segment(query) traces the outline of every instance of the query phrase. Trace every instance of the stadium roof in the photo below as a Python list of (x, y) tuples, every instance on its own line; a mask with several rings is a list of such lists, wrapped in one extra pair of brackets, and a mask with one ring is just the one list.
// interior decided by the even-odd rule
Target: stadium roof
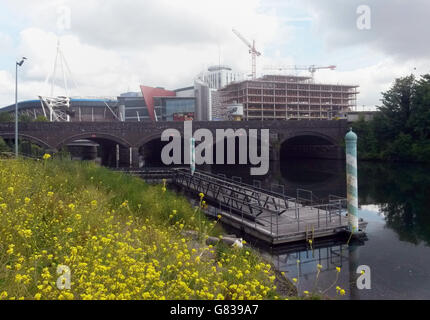
[[(105, 98), (72, 98), (69, 100), (73, 103), (74, 102), (94, 102), (96, 103), (94, 107), (105, 106), (104, 102), (117, 102), (117, 98), (107, 97)], [(36, 103), (37, 104), (41, 107), (40, 100), (38, 99), (36, 100), (26, 100), (18, 102), (18, 109), (34, 108)], [(15, 109), (15, 104), (11, 104), (11, 105), (1, 108), (0, 107), (0, 112), (7, 112), (14, 111)], [(100, 106), (96, 104), (100, 102)]]

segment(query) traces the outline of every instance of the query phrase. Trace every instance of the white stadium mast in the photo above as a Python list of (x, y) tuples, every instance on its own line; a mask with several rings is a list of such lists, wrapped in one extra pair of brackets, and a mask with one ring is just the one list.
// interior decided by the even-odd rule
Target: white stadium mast
[(261, 55), (261, 53), (255, 49), (255, 40), (252, 41), (252, 46), (251, 44), (248, 40), (241, 35), (238, 31), (233, 28), (232, 30), (239, 38), (240, 39), (247, 45), (249, 49), (249, 53), (251, 54), (252, 60), (252, 79), (255, 79), (256, 77), (256, 57)]
[[(69, 86), (67, 80), (69, 77), (73, 83), (75, 87), (77, 87), (74, 81), (69, 67), (60, 46), (60, 41), (58, 38), (57, 43), (57, 48), (55, 60), (53, 69), (52, 73), (48, 76), (45, 82), (45, 86), (50, 85), (50, 91), (49, 96), (39, 96), (45, 116), (46, 116), (45, 106), (49, 111), (49, 120), (54, 122), (61, 121), (70, 121), (69, 109), (70, 107), (70, 97)], [(64, 95), (54, 96), (54, 91), (56, 82), (57, 72), (58, 67), (63, 75), (60, 81), (64, 82), (63, 83)]]

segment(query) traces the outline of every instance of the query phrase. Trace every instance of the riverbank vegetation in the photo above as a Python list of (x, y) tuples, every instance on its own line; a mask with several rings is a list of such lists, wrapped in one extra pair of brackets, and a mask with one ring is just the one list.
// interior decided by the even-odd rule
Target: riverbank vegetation
[(382, 93), (382, 106), (379, 108), (380, 112), (375, 116), (373, 120), (366, 122), (362, 120), (353, 124), (353, 129), (358, 135), (358, 154), (361, 159), (370, 160), (407, 161), (430, 162), (430, 73), (417, 79), (413, 75), (397, 79), (392, 86), (387, 92)]
[[(111, 171), (91, 163), (54, 160), (47, 156), (42, 160), (0, 160), (0, 299), (276, 299), (280, 297), (276, 289), (274, 270), (250, 249), (231, 248), (222, 245), (206, 246), (205, 239), (208, 235), (219, 236), (217, 221), (209, 221), (199, 210), (192, 208), (187, 200), (166, 189), (163, 185), (149, 185), (140, 179)], [(186, 230), (197, 231), (198, 238), (187, 236)], [(67, 288), (67, 270), (70, 270), (70, 289)], [(60, 278), (59, 270), (66, 273)]]

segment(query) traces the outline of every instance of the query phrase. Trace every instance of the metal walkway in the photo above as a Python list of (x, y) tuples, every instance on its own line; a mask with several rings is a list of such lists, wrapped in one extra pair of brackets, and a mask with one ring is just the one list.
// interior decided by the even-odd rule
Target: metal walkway
[[(250, 235), (271, 244), (282, 244), (300, 241), (308, 241), (318, 238), (335, 236), (348, 230), (348, 221), (344, 207), (346, 199), (334, 196), (330, 196), (327, 203), (314, 204), (314, 199), (311, 191), (302, 189), (296, 191), (297, 197), (292, 197), (285, 195), (285, 189), (282, 185), (282, 193), (243, 183), (237, 179), (232, 179), (206, 172), (196, 171), (191, 175), (189, 169), (182, 168), (176, 169), (164, 169), (149, 169), (129, 172), (140, 176), (144, 179), (150, 180), (155, 177), (160, 180), (165, 179), (197, 197), (199, 193), (204, 193), (204, 198), (211, 206), (205, 211), (209, 215), (215, 217), (220, 214), (222, 222), (241, 230)], [(359, 225), (362, 230), (367, 226), (367, 222), (360, 219)]]

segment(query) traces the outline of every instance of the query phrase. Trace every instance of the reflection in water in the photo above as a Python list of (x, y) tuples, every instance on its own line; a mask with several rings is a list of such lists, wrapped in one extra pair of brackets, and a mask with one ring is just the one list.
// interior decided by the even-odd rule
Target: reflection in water
[[(357, 277), (356, 271), (359, 264), (359, 253), (360, 247), (363, 243), (351, 245), (346, 244), (346, 238), (342, 241), (338, 240), (327, 240), (317, 241), (315, 246), (312, 248), (304, 244), (300, 246), (287, 246), (268, 249), (262, 254), (272, 261), (278, 270), (284, 272), (289, 279), (298, 278), (296, 286), (300, 295), (305, 291), (313, 292), (325, 296), (342, 299), (359, 299), (359, 293), (355, 285)], [(341, 297), (335, 287), (340, 287), (345, 290), (345, 295)], [(323, 266), (317, 280), (317, 264)], [(336, 270), (340, 267), (340, 273)]]
[[(311, 291), (314, 285), (318, 263), (324, 266), (318, 281), (318, 289), (322, 291), (330, 287), (336, 278), (336, 266), (342, 267), (336, 286), (327, 291), (328, 296), (336, 297), (335, 287), (340, 286), (346, 290), (346, 295), (341, 298), (352, 299), (430, 299), (430, 214), (430, 166), (413, 164), (413, 165), (359, 162), (358, 167), (359, 199), (359, 215), (369, 222), (366, 232), (369, 240), (361, 247), (353, 247), (340, 243), (324, 243), (316, 241), (314, 250), (303, 248), (293, 248), (277, 251), (273, 249), (264, 251), (274, 262), (281, 271), (285, 271), (290, 280), (300, 274), (299, 289)], [(229, 177), (241, 177), (242, 181), (253, 184), (254, 180), (259, 180), (263, 186), (270, 189), (272, 184), (284, 184), (287, 194), (294, 196), (297, 188), (312, 190), (320, 199), (326, 199), (329, 194), (345, 196), (346, 187), (345, 176), (345, 162), (333, 160), (292, 159), (284, 162), (271, 162), (270, 172), (266, 176), (249, 177), (249, 167), (233, 166), (214, 166), (203, 169), (218, 173), (222, 173)], [(371, 268), (372, 282), (372, 290), (357, 290), (356, 285), (356, 270), (359, 265), (367, 265)], [(297, 258), (302, 262), (297, 268)]]
[(430, 167), (421, 165), (379, 164), (361, 162), (359, 172), (359, 192), (361, 204), (376, 204), (380, 205), (381, 212), (385, 217), (386, 223), (388, 227), (396, 231), (400, 240), (417, 244), (423, 240), (428, 246), (430, 242)]
[[(430, 245), (430, 215), (427, 210), (430, 206), (430, 167), (416, 164), (410, 165), (364, 162), (358, 162), (359, 205), (365, 208), (370, 205), (377, 206), (378, 210), (371, 210), (378, 212), (386, 218), (387, 227), (391, 228), (398, 233), (400, 240), (416, 244), (422, 241)], [(213, 166), (199, 168), (232, 177), (240, 177), (243, 182), (254, 184), (258, 181), (265, 188), (270, 189), (275, 185), (284, 185), (287, 195), (295, 197), (297, 189), (301, 188), (313, 191), (317, 198), (327, 201), (329, 194), (345, 197), (346, 193), (345, 161), (314, 159), (291, 159), (283, 162), (271, 162), (270, 170), (266, 176), (249, 176), (249, 166)]]

